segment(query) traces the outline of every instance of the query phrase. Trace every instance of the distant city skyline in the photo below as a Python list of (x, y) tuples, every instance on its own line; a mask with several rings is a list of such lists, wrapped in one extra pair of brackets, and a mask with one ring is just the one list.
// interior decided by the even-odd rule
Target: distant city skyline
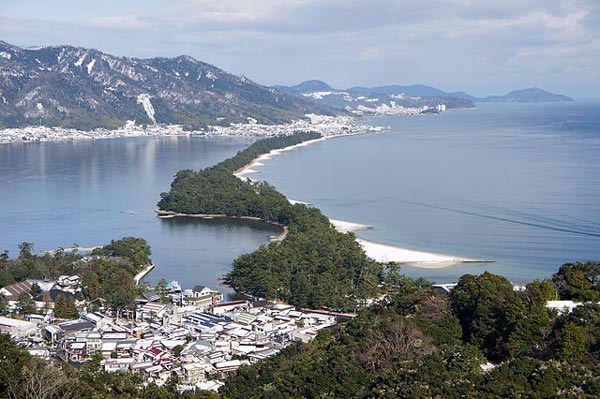
[(578, 98), (600, 97), (600, 2), (593, 0), (512, 0), (483, 2), (466, 0), (416, 1), (372, 0), (368, 2), (335, 0), (267, 0), (249, 1), (203, 0), (129, 0), (94, 2), (55, 0), (51, 2), (27, 0), (14, 1), (0, 0), (0, 39), (22, 47), (67, 44), (95, 49), (122, 56), (145, 58), (160, 56), (170, 57), (185, 54), (265, 85), (293, 85), (305, 80), (320, 79), (335, 87), (425, 84), (450, 92), (462, 90), (476, 96), (486, 96), (534, 86)]

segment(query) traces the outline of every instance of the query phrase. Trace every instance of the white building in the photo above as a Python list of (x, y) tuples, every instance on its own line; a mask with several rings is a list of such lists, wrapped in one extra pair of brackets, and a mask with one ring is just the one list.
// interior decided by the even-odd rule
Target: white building
[(19, 338), (37, 334), (38, 331), (36, 323), (15, 319), (4, 317), (0, 317), (0, 331), (7, 333), (15, 337)]

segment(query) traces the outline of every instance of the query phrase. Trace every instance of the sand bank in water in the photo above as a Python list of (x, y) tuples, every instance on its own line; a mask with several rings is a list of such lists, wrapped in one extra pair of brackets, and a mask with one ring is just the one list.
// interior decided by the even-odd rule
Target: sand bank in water
[[(393, 262), (410, 266), (422, 268), (444, 268), (454, 266), (463, 263), (490, 263), (494, 261), (481, 260), (450, 255), (440, 254), (414, 250), (372, 242), (358, 237), (356, 240), (362, 247), (368, 257), (381, 263)], [(373, 226), (345, 221), (329, 219), (333, 226), (339, 231), (345, 233), (374, 228)]]

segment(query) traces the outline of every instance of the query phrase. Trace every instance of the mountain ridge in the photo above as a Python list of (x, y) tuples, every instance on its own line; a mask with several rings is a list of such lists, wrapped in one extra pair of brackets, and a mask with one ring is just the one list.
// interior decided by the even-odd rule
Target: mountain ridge
[(496, 96), (490, 96), (480, 99), (480, 102), (506, 102), (525, 103), (548, 102), (573, 102), (572, 98), (564, 95), (552, 93), (536, 87), (531, 88), (516, 90), (510, 92), (504, 95)]
[(101, 127), (113, 128), (122, 126), (130, 119), (142, 124), (178, 124), (199, 128), (211, 125), (247, 121), (249, 117), (265, 124), (280, 123), (301, 118), (307, 113), (333, 114), (339, 112), (329, 107), (258, 84), (242, 76), (237, 76), (186, 55), (171, 58), (159, 57), (144, 59), (115, 56), (95, 49), (62, 45), (26, 49), (0, 40), (0, 127), (19, 127), (38, 124), (86, 129)]
[(311, 87), (306, 83), (313, 82), (318, 82), (329, 91), (346, 92), (355, 94), (388, 95), (398, 95), (403, 94), (408, 96), (421, 97), (449, 97), (462, 99), (477, 102), (545, 102), (543, 101), (556, 102), (558, 101), (569, 102), (574, 100), (570, 97), (564, 95), (552, 93), (536, 87), (511, 91), (507, 94), (482, 97), (477, 97), (469, 94), (463, 91), (455, 92), (446, 92), (431, 86), (420, 84), (415, 84), (406, 86), (402, 85), (391, 85), (371, 87), (364, 87), (358, 86), (345, 89), (336, 89), (325, 82), (317, 80), (309, 80), (293, 86), (274, 86), (281, 90), (296, 94), (305, 94), (309, 92), (302, 89)]
[(335, 89), (325, 82), (318, 80), (308, 80), (294, 86), (274, 86), (279, 90), (298, 96), (309, 98), (322, 104), (344, 109), (356, 115), (384, 115), (430, 113), (438, 113), (448, 109), (454, 109), (475, 108), (475, 103), (467, 98), (453, 97), (438, 89), (420, 84), (408, 86), (393, 85), (376, 87), (353, 87), (345, 90)]

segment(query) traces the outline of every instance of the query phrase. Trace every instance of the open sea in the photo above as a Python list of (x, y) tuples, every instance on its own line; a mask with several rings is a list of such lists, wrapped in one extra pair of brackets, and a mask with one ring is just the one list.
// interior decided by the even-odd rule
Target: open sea
[[(258, 167), (253, 177), (269, 181), (290, 198), (311, 202), (332, 218), (373, 225), (374, 229), (356, 233), (361, 237), (385, 244), (474, 258), (494, 259), (497, 263), (432, 270), (403, 267), (409, 276), (422, 276), (438, 282), (456, 281), (463, 273), (478, 273), (488, 270), (518, 282), (550, 277), (563, 262), (600, 259), (600, 102), (577, 102), (573, 103), (519, 105), (511, 104), (481, 104), (477, 110), (452, 111), (438, 115), (379, 117), (367, 122), (391, 128), (386, 133), (337, 138), (283, 153)], [(266, 243), (274, 228), (257, 222), (189, 219), (160, 219), (153, 215), (160, 193), (167, 190), (176, 170), (203, 168), (231, 156), (254, 141), (248, 138), (221, 138), (156, 137), (57, 143), (31, 143), (0, 145), (0, 250), (8, 249), (13, 256), (18, 255), (17, 245), (23, 241), (34, 242), (36, 251), (59, 247), (99, 245), (124, 236), (146, 237), (152, 247), (156, 268), (148, 277), (153, 284), (162, 278), (179, 280), (185, 288), (198, 284), (214, 287), (236, 257)]]
[(549, 104), (479, 104), (476, 110), (451, 111), (437, 115), (380, 117), (370, 120), (371, 124), (390, 127), (390, 132), (327, 140), (283, 154), (254, 169), (261, 173), (250, 177), (269, 181), (290, 198), (313, 203), (331, 218), (373, 225), (374, 229), (356, 233), (359, 237), (386, 244), (413, 249), (497, 261), (493, 264), (476, 264), (433, 270), (403, 267), (405, 274), (443, 282), (456, 281), (462, 274), (488, 271), (503, 275), (515, 282), (523, 282), (550, 277), (564, 262), (600, 260), (600, 102), (576, 102)]

